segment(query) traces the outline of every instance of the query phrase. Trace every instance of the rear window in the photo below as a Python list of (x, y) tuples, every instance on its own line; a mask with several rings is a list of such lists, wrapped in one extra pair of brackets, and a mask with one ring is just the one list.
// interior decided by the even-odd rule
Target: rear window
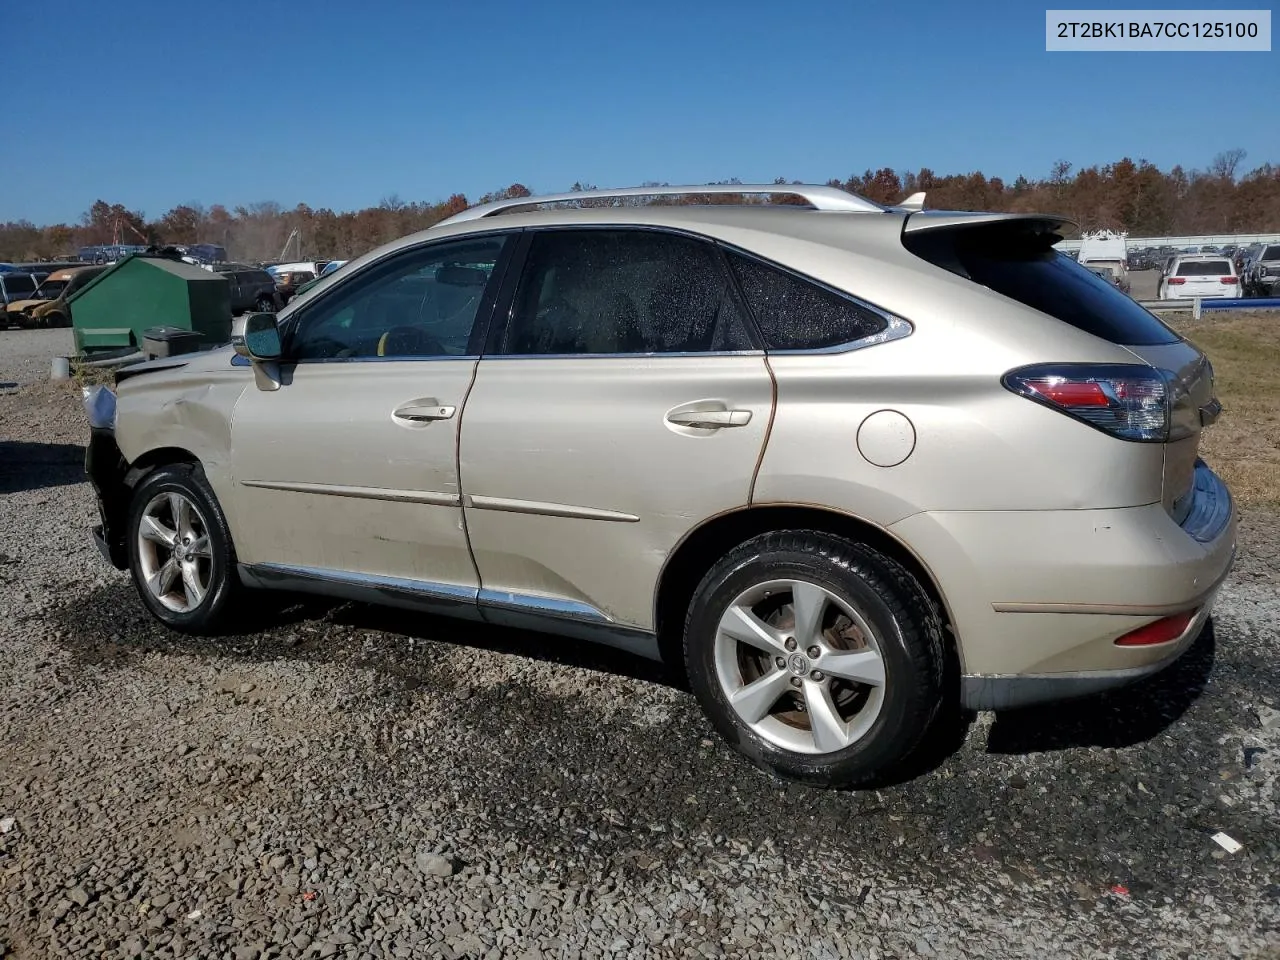
[(1233, 275), (1233, 269), (1230, 263), (1225, 261), (1186, 261), (1179, 264), (1176, 275), (1181, 277), (1194, 276), (1228, 276)]
[(1179, 342), (1180, 336), (1114, 285), (1068, 257), (1053, 250), (1052, 243), (1060, 239), (1056, 234), (1030, 230), (1015, 220), (977, 227), (925, 231), (904, 236), (904, 246), (923, 259), (1081, 330), (1114, 343), (1137, 346)]
[(748, 305), (754, 316), (768, 350), (815, 350), (849, 344), (883, 332), (888, 326), (886, 319), (873, 311), (841, 295), (775, 267), (731, 253), (730, 259)]
[(1271, 260), (1280, 260), (1280, 246), (1268, 246), (1259, 259), (1270, 261)]

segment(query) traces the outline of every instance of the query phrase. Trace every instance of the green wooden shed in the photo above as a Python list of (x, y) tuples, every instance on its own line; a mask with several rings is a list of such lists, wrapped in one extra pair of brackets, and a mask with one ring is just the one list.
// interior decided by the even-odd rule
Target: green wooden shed
[(76, 348), (79, 354), (142, 348), (145, 330), (164, 325), (200, 333), (202, 348), (229, 342), (231, 330), (230, 286), (226, 276), (171, 258), (134, 254), (119, 261), (68, 298)]

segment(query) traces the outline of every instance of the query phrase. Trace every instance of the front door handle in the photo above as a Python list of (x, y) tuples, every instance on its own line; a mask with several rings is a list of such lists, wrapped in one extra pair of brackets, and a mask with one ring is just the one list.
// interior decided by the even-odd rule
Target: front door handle
[(427, 399), (416, 400), (401, 406), (395, 410), (393, 415), (398, 419), (416, 423), (451, 419), (457, 410), (454, 406), (442, 405), (432, 398)]
[(666, 418), (668, 422), (681, 426), (708, 429), (743, 426), (748, 424), (752, 415), (750, 410), (688, 410), (669, 413)]

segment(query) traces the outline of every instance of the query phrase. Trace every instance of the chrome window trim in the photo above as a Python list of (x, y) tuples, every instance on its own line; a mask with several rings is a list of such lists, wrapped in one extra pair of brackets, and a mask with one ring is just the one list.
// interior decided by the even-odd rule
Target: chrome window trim
[(914, 325), (906, 319), (871, 306), (863, 304), (867, 309), (872, 310), (886, 320), (887, 326), (881, 332), (856, 340), (823, 348), (793, 349), (768, 350), (768, 356), (793, 356), (842, 354), (906, 338), (914, 332)]
[[(475, 361), (481, 359), (480, 355), (467, 354), (464, 355), (414, 356), (323, 358), (309, 358), (294, 360), (280, 360), (281, 365), (298, 366), (316, 364), (349, 363), (377, 363), (408, 362), (412, 363), (454, 361)], [(252, 361), (247, 358), (236, 355), (231, 360), (231, 366), (251, 366)]]
[(486, 354), (479, 358), (486, 362), (509, 360), (588, 359), (604, 360), (613, 359), (649, 359), (682, 358), (747, 357), (763, 357), (767, 354), (762, 350), (745, 351), (624, 353), (564, 353), (532, 354)]

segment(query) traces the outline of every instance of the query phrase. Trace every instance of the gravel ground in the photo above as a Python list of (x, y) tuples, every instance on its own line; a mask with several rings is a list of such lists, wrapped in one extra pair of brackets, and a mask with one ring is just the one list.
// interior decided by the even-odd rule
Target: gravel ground
[[(319, 957), (1131, 957), (1280, 956), (1280, 672), (1279, 519), (1262, 513), (1243, 518), (1241, 560), (1200, 643), (1173, 669), (1123, 693), (1049, 709), (990, 716), (945, 731), (916, 778), (872, 792), (826, 792), (785, 786), (743, 764), (715, 739), (689, 694), (652, 665), (562, 640), (323, 602), (270, 605), (259, 631), (209, 642), (165, 633), (146, 616), (125, 577), (102, 563), (86, 535), (95, 507), (81, 467), (85, 426), (74, 387), (46, 382), (50, 356), (69, 347), (67, 331), (0, 332), (0, 914), (0, 957)], [(1244, 845), (1229, 855), (1210, 839), (1220, 830)]]

